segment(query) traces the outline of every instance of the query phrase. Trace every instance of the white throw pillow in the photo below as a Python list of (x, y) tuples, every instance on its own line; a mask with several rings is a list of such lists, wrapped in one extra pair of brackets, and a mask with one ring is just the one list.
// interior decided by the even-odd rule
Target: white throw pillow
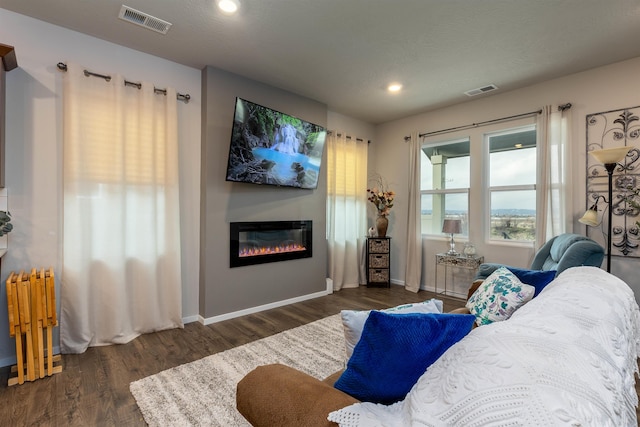
[[(348, 360), (351, 357), (354, 347), (360, 339), (364, 325), (368, 317), (371, 310), (360, 311), (354, 310), (341, 310), (341, 316), (344, 329), (346, 354)], [(378, 311), (390, 313), (442, 313), (443, 309), (443, 301), (435, 299), (431, 299), (426, 301), (418, 303), (404, 304), (399, 306), (381, 310)]]
[(468, 300), (466, 306), (476, 317), (476, 325), (483, 325), (498, 321), (506, 320), (520, 307), (533, 298), (535, 291), (535, 287), (527, 284), (523, 284), (511, 271), (504, 267), (500, 267), (493, 272), (480, 286)]

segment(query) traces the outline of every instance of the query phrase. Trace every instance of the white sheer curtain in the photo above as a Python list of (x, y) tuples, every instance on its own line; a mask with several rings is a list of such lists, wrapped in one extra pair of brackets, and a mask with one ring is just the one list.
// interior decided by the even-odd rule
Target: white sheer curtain
[(420, 158), (419, 154), (420, 146), (418, 132), (412, 132), (409, 143), (409, 180), (407, 230), (407, 244), (406, 248), (407, 260), (405, 268), (405, 289), (414, 292), (418, 292), (420, 288), (422, 264), (422, 240), (420, 224)]
[(536, 250), (552, 237), (572, 230), (572, 219), (570, 214), (572, 205), (571, 163), (568, 159), (571, 140), (571, 112), (569, 108), (560, 108), (546, 105), (537, 120), (538, 170), (539, 175), (537, 181), (540, 187), (537, 193), (537, 212), (539, 212), (539, 224), (536, 231)]
[(166, 96), (155, 94), (153, 85), (145, 82), (140, 88), (125, 86), (123, 77), (115, 74), (110, 81), (97, 77), (86, 77), (76, 64), (68, 64), (64, 79), (64, 210), (63, 267), (61, 285), (61, 348), (64, 353), (81, 353), (86, 347), (128, 342), (142, 333), (182, 326), (181, 299), (180, 249), (176, 91), (167, 87)]
[(356, 287), (365, 282), (364, 267), (362, 262), (363, 256), (363, 246), (367, 229), (366, 205), (367, 201), (367, 153), (368, 147), (366, 141), (359, 141), (354, 137), (350, 138), (340, 133), (330, 132), (327, 139), (327, 229), (328, 251), (328, 276), (333, 282), (333, 289), (337, 291), (344, 287)]

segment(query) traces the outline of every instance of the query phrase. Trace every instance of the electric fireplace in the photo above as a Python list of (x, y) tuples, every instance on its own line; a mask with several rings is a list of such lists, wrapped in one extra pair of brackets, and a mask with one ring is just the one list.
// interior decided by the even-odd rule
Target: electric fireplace
[(235, 267), (312, 257), (312, 221), (308, 220), (301, 221), (276, 221), (254, 222), (230, 222), (230, 267)]

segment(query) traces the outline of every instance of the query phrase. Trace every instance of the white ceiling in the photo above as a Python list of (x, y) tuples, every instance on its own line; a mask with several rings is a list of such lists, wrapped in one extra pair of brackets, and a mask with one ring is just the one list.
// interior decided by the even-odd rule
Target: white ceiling
[[(640, 56), (640, 0), (241, 0), (241, 11), (236, 17), (225, 16), (217, 10), (213, 0), (113, 0), (0, 0), (0, 7), (199, 69), (209, 65), (305, 96), (327, 104), (330, 110), (375, 124), (470, 100), (463, 92), (490, 84), (498, 85), (499, 90), (478, 96), (488, 96), (565, 75)], [(122, 4), (173, 23), (168, 33), (163, 35), (117, 19)], [(389, 94), (385, 88), (393, 80), (405, 85), (399, 94)]]

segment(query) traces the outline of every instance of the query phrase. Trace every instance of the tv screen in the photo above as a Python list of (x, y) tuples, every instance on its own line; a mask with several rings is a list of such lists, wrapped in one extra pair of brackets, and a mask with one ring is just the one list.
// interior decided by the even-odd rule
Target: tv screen
[(294, 187), (314, 190), (317, 186), (327, 129), (303, 120), (239, 98), (236, 101), (226, 177), (227, 181)]

